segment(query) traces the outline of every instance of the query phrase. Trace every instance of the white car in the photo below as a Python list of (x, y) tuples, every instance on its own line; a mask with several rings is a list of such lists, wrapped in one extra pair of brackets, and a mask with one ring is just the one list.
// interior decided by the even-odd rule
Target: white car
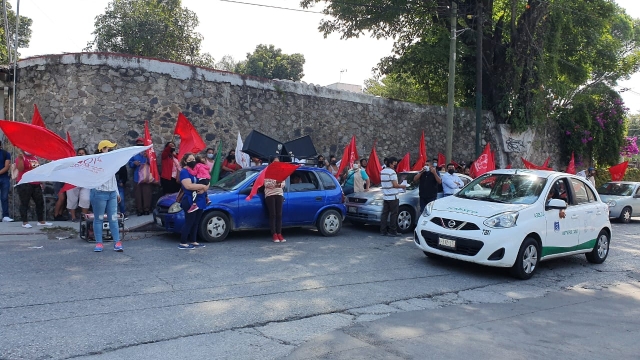
[(580, 177), (560, 172), (506, 169), (491, 172), (480, 176), (456, 194), (429, 203), (419, 219), (414, 234), (414, 242), (427, 256), (436, 257), (443, 256), (490, 266), (511, 268), (513, 275), (524, 280), (530, 278), (537, 269), (539, 261), (557, 257), (584, 253), (590, 263), (603, 263), (608, 255), (611, 236), (611, 228), (607, 203), (603, 203), (591, 183)]

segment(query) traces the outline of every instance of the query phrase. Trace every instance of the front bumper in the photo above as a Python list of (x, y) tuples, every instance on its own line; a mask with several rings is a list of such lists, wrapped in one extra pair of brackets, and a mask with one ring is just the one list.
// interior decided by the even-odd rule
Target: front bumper
[(356, 205), (348, 203), (344, 205), (346, 205), (346, 218), (354, 221), (373, 224), (379, 224), (381, 220), (382, 208), (381, 206), (369, 205)]
[[(497, 267), (512, 267), (514, 263), (522, 241), (512, 237), (508, 237), (504, 229), (488, 229), (478, 221), (481, 226), (465, 226), (469, 228), (477, 227), (477, 230), (454, 230), (434, 224), (431, 217), (421, 217), (418, 225), (414, 232), (414, 244), (423, 251), (468, 262)], [(455, 247), (447, 247), (439, 243), (439, 238), (455, 241)]]
[(182, 211), (175, 213), (168, 213), (168, 207), (159, 205), (157, 205), (153, 211), (153, 216), (154, 224), (169, 232), (180, 232), (181, 224), (184, 223), (184, 212)]

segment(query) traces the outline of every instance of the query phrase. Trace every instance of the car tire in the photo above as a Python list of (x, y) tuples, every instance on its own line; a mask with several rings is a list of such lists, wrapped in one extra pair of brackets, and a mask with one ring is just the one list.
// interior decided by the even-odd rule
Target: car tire
[(229, 218), (225, 213), (217, 211), (210, 211), (203, 215), (199, 225), (199, 234), (201, 239), (208, 242), (219, 242), (225, 240), (230, 230), (230, 222)]
[(619, 217), (619, 221), (623, 223), (629, 223), (631, 220), (632, 209), (631, 208), (627, 206), (628, 207), (623, 208), (621, 212)]
[(432, 259), (442, 259), (442, 256), (438, 254), (432, 253), (431, 252), (423, 251), (424, 254), (428, 257)]
[(342, 215), (338, 211), (331, 209), (324, 211), (320, 216), (317, 222), (317, 227), (321, 234), (328, 237), (337, 235), (340, 231), (342, 226)]
[(408, 206), (401, 206), (399, 209), (397, 223), (398, 232), (403, 233), (408, 233), (412, 231), (415, 217), (413, 213), (414, 211)]
[(531, 278), (537, 269), (540, 259), (540, 245), (536, 240), (528, 236), (522, 243), (515, 262), (511, 270), (512, 275), (517, 278), (522, 280), (526, 280)]
[(586, 253), (586, 258), (590, 263), (599, 264), (603, 263), (606, 259), (609, 253), (610, 239), (607, 231), (602, 229), (596, 240), (596, 243), (593, 249), (590, 253)]

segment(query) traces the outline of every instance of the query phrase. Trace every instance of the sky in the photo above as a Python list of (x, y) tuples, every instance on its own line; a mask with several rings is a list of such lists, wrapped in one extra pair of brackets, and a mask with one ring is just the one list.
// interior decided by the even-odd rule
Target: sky
[[(387, 39), (377, 40), (367, 36), (355, 39), (341, 40), (339, 34), (333, 34), (325, 38), (318, 30), (318, 25), (325, 16), (321, 14), (278, 9), (213, 0), (182, 0), (183, 5), (197, 14), (201, 23), (197, 30), (203, 35), (202, 52), (209, 52), (217, 61), (225, 55), (231, 55), (237, 60), (245, 59), (247, 53), (252, 52), (258, 44), (272, 44), (286, 53), (301, 53), (305, 56), (304, 75), (302, 81), (319, 85), (327, 85), (337, 82), (363, 85), (364, 81), (373, 76), (372, 70), (383, 57), (391, 55), (393, 40)], [(22, 57), (69, 52), (81, 52), (92, 38), (95, 17), (103, 12), (110, 0), (20, 0), (20, 14), (33, 19), (32, 34), (29, 48), (19, 50)], [(621, 94), (631, 113), (640, 113), (640, 74), (635, 74), (630, 80), (620, 82), (620, 87), (631, 89)], [(238, 0), (243, 2), (299, 9), (299, 0)], [(640, 0), (616, 0), (634, 18), (640, 18)], [(9, 0), (15, 11), (17, 0)], [(311, 11), (321, 11), (319, 7)]]

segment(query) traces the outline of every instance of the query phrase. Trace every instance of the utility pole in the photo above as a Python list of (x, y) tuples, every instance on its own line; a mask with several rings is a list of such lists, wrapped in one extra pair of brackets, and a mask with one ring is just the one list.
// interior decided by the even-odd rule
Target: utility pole
[(451, 30), (450, 45), (449, 68), (448, 91), (447, 121), (446, 134), (446, 142), (445, 155), (447, 163), (451, 162), (452, 158), (453, 126), (454, 113), (455, 109), (454, 104), (455, 96), (455, 77), (456, 55), (456, 47), (457, 37), (456, 33), (457, 17), (457, 4), (455, 0), (453, 0), (451, 7)]
[(482, 127), (482, 98), (483, 80), (482, 76), (483, 72), (483, 66), (482, 62), (483, 52), (483, 17), (482, 0), (477, 0), (477, 7), (476, 24), (477, 28), (476, 33), (477, 33), (476, 50), (476, 74), (477, 72), (476, 81), (476, 127), (475, 150), (476, 158), (480, 156), (481, 149)]

